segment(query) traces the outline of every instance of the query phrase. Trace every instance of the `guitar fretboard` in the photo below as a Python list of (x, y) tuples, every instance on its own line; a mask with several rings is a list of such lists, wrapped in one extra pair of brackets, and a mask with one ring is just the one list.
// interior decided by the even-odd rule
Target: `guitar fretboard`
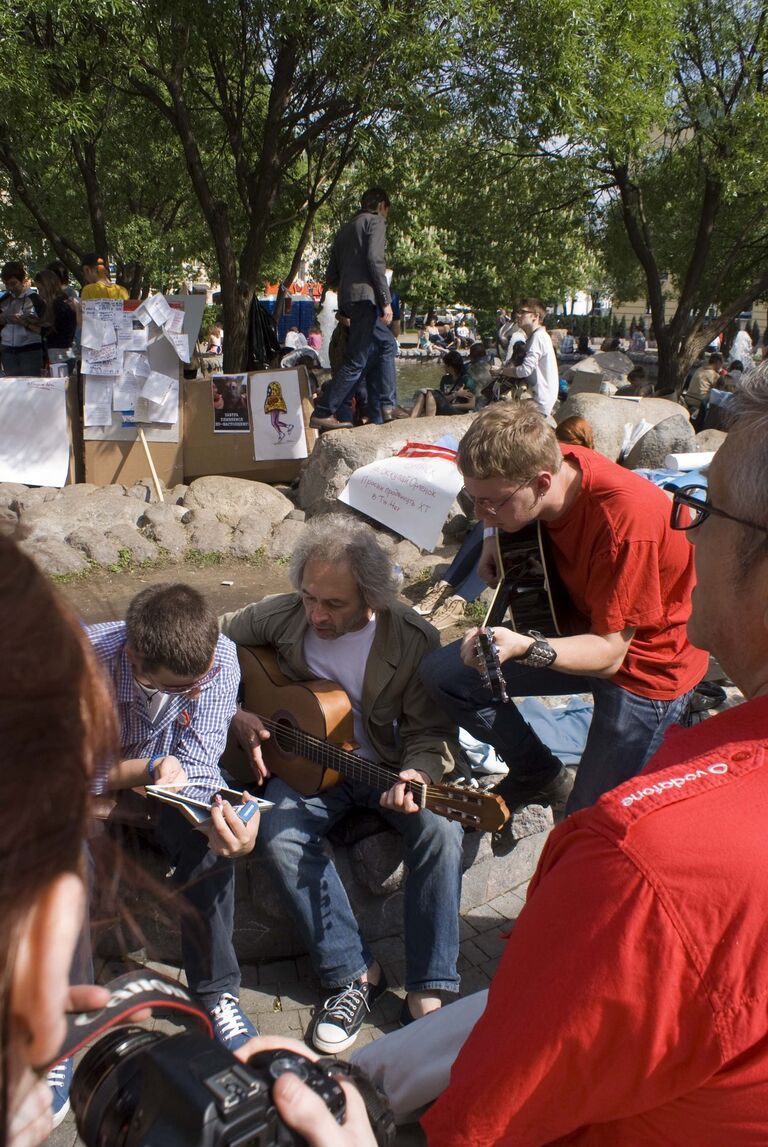
[[(382, 792), (390, 788), (399, 778), (395, 770), (368, 761), (351, 752), (306, 732), (284, 720), (261, 718), (263, 724), (274, 736), (280, 748), (309, 759), (322, 766), (336, 771), (348, 778), (368, 785)], [(417, 805), (425, 809), (428, 786), (422, 782), (406, 781), (406, 790), (412, 794)]]

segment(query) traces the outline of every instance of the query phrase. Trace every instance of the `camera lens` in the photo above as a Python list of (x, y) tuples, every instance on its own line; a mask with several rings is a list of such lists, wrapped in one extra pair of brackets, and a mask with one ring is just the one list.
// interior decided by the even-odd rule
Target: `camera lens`
[(135, 1027), (115, 1029), (108, 1033), (87, 1053), (74, 1075), (71, 1092), (71, 1100), (80, 1136), (89, 1147), (123, 1147), (140, 1100), (141, 1073), (138, 1064), (133, 1062), (140, 1051), (164, 1038), (162, 1034)]

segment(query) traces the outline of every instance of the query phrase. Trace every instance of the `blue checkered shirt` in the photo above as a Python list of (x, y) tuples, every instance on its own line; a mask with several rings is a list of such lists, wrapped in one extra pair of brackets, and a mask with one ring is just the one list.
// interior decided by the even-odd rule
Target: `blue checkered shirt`
[(122, 621), (88, 626), (86, 630), (97, 656), (110, 680), (115, 698), (120, 731), (122, 759), (132, 759), (172, 754), (178, 758), (189, 781), (188, 795), (209, 802), (211, 789), (225, 784), (217, 764), (225, 747), (230, 721), (236, 709), (240, 672), (235, 644), (224, 635), (218, 637), (213, 665), (221, 671), (202, 688), (198, 696), (168, 695), (168, 702), (155, 724), (150, 720), (146, 698), (135, 681), (125, 646), (125, 625)]

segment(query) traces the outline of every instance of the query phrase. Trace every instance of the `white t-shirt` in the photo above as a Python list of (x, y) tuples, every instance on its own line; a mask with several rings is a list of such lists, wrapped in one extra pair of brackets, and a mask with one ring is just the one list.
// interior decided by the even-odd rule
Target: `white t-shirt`
[(378, 758), (366, 736), (362, 716), (362, 703), (363, 685), (367, 661), (376, 631), (375, 614), (364, 627), (333, 639), (321, 639), (309, 628), (304, 638), (304, 656), (313, 677), (336, 682), (348, 695), (352, 709), (354, 722), (354, 735), (358, 746), (355, 753), (375, 763)]
[(541, 412), (548, 417), (558, 396), (559, 384), (559, 373), (557, 361), (551, 338), (544, 327), (536, 327), (527, 341), (525, 357), (522, 364), (506, 371), (518, 378), (529, 378), (529, 386), (532, 391), (534, 401)]

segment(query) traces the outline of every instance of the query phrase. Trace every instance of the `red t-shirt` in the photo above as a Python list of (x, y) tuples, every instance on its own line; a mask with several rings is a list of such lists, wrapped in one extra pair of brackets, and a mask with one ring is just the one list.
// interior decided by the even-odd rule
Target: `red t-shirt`
[(522, 912), (512, 932), (490, 990), (487, 1007), (465, 1043), (453, 1067), (450, 1085), (422, 1120), (430, 1147), (649, 1147), (754, 1147), (768, 1142), (768, 755), (768, 697), (762, 697), (688, 729), (673, 727), (645, 772), (602, 796), (596, 805), (573, 814), (550, 834)]
[(576, 611), (589, 621), (589, 632), (602, 635), (620, 632), (632, 626), (636, 631), (622, 666), (612, 679), (615, 684), (643, 697), (668, 701), (686, 692), (701, 680), (708, 666), (708, 655), (688, 642), (686, 628), (694, 579), (693, 550), (684, 532), (670, 529), (671, 502), (654, 484), (587, 448), (561, 444), (563, 455), (578, 463), (583, 479), (577, 500), (564, 516), (542, 525), (557, 572)]

